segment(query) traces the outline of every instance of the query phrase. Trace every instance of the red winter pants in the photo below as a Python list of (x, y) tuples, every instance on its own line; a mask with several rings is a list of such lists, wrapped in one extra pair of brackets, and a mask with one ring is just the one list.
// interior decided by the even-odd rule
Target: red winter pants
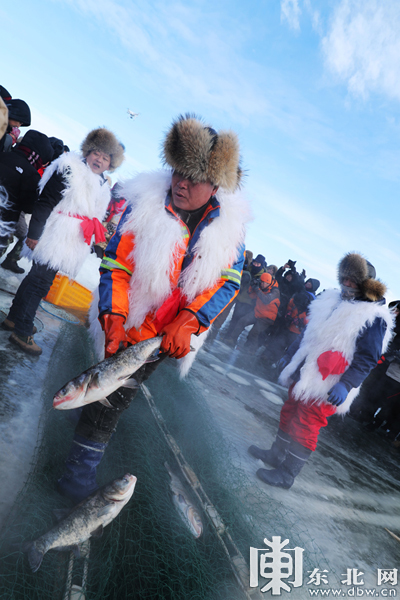
[(314, 451), (316, 447), (319, 432), (321, 428), (327, 425), (327, 418), (336, 412), (336, 407), (332, 405), (324, 403), (315, 404), (311, 402), (306, 404), (302, 402), (295, 400), (292, 394), (293, 384), (289, 390), (289, 395), (288, 399), (282, 407), (280, 415), (280, 429), (289, 434), (292, 439), (308, 449)]

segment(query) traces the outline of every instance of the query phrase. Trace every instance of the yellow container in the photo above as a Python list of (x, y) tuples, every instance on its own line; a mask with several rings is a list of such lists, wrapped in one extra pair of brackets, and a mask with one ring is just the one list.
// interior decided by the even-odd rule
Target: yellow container
[(83, 311), (88, 311), (92, 301), (92, 292), (80, 284), (64, 275), (57, 274), (47, 296), (43, 299), (48, 302), (68, 309)]

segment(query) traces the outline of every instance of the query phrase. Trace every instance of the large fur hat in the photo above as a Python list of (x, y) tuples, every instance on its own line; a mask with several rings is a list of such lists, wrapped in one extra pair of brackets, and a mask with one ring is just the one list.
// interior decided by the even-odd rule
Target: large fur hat
[(233, 131), (222, 131), (218, 132), (206, 125), (194, 115), (187, 114), (178, 117), (172, 124), (171, 128), (167, 134), (162, 149), (162, 161), (181, 174), (196, 183), (208, 181), (229, 191), (233, 191), (239, 186), (242, 175), (242, 171), (240, 167), (239, 144), (237, 136)]
[(105, 128), (99, 128), (91, 131), (82, 142), (81, 147), (82, 156), (86, 157), (93, 151), (99, 151), (108, 154), (111, 158), (110, 167), (107, 171), (112, 172), (116, 170), (122, 163), (124, 159), (124, 146), (120, 143), (112, 132)]
[(371, 301), (377, 301), (383, 298), (386, 291), (386, 286), (378, 279), (376, 279), (376, 271), (373, 265), (358, 253), (353, 252), (345, 255), (338, 264), (338, 278), (340, 285), (344, 278), (348, 278), (356, 283), (361, 293), (362, 297)]

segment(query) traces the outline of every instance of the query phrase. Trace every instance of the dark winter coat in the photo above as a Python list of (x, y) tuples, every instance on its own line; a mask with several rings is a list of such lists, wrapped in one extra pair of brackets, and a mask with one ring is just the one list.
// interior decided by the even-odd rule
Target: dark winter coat
[(17, 221), (20, 210), (30, 214), (38, 197), (38, 186), (40, 179), (40, 175), (33, 165), (31, 165), (24, 154), (14, 150), (7, 153), (0, 153), (0, 185), (4, 186), (8, 194), (9, 201), (12, 205), (10, 209), (2, 213), (2, 221)]
[[(40, 178), (37, 168), (30, 163), (25, 153), (17, 146), (8, 153), (0, 153), (0, 185), (4, 186), (8, 194), (8, 199), (11, 205), (9, 209), (2, 211), (1, 219), (6, 222), (17, 221), (21, 211), (31, 214), (38, 196), (38, 186)], [(45, 163), (49, 162), (52, 158), (53, 154), (53, 150), (49, 141), (46, 135), (31, 129), (24, 137), (24, 141), (23, 145), (31, 150)]]
[(55, 172), (44, 187), (39, 199), (36, 203), (33, 211), (29, 226), (28, 234), (28, 238), (35, 240), (39, 239), (44, 229), (47, 220), (52, 211), (62, 199), (62, 193), (65, 188), (65, 181), (62, 173)]
[[(279, 286), (281, 297), (281, 305), (284, 301), (284, 311), (283, 308), (280, 312), (284, 313), (286, 311), (286, 307), (289, 300), (295, 293), (303, 290), (304, 286), (303, 281), (300, 275), (293, 269), (289, 270), (284, 273), (285, 269), (284, 267), (280, 267), (274, 276)], [(292, 281), (289, 282), (285, 277), (289, 272), (292, 276)]]

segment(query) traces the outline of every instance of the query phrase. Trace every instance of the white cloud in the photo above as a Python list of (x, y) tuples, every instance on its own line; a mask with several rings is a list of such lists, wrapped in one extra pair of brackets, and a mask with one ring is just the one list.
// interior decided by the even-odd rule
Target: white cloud
[(396, 0), (341, 0), (335, 9), (327, 35), (322, 39), (322, 46), (327, 66), (330, 72), (346, 83), (350, 92), (355, 95), (366, 98), (371, 92), (383, 93), (393, 99), (400, 100), (400, 3)]
[(311, 0), (304, 0), (304, 6), (309, 15), (310, 15), (313, 29), (317, 32), (317, 34), (321, 36), (322, 38), (323, 32), (322, 27), (321, 16), (319, 11), (313, 8), (312, 3), (311, 5)]
[(289, 27), (295, 30), (300, 30), (300, 24), (299, 20), (301, 12), (299, 5), (298, 0), (281, 0), (281, 21), (287, 21)]
[(205, 12), (199, 7), (188, 7), (179, 0), (168, 4), (161, 2), (128, 2), (124, 0), (57, 0), (70, 6), (109, 29), (110, 35), (116, 37), (126, 50), (126, 60), (133, 82), (139, 70), (141, 84), (158, 94), (165, 93), (166, 101), (178, 98), (190, 106), (198, 100), (228, 114), (231, 119), (247, 120), (252, 115), (264, 115), (268, 110), (268, 104), (257, 75), (259, 68), (241, 57), (240, 46), (243, 33), (240, 22), (229, 23), (229, 17), (217, 13)]

